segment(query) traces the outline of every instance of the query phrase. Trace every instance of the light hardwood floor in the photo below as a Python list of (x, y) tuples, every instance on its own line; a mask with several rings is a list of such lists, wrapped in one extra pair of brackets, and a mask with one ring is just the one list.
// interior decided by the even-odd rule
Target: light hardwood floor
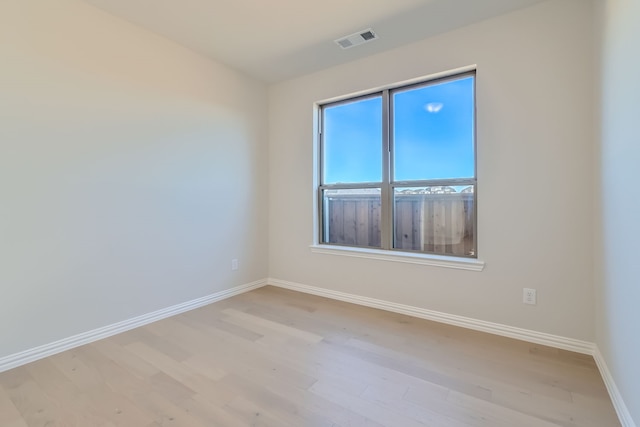
[(429, 426), (470, 427), (582, 426), (611, 427), (620, 425), (592, 357), (271, 287), (266, 287), (26, 365), (0, 374), (0, 427), (103, 426), (152, 427), (164, 426), (207, 427), (215, 426), (385, 426), (398, 427)]

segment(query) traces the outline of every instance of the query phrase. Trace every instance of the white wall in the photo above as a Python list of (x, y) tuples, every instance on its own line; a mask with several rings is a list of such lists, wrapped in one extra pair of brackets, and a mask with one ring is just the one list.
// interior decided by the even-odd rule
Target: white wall
[[(397, 49), (270, 87), (270, 277), (450, 313), (583, 340), (594, 340), (592, 171), (593, 117), (593, 30), (591, 2), (580, 0), (559, 0), (545, 3)], [(487, 263), (481, 273), (310, 253), (313, 233), (312, 110), (313, 102), (470, 64), (477, 64), (479, 217), (479, 258)], [(524, 306), (522, 302), (522, 287), (538, 289), (538, 306)]]
[[(0, 357), (242, 284), (267, 277), (267, 245), (266, 86), (77, 0), (2, 0), (0, 10)], [(231, 273), (230, 259), (239, 257), (241, 270)]]
[(601, 138), (597, 145), (598, 179), (601, 190), (599, 243), (596, 247), (596, 260), (601, 266), (596, 284), (597, 318), (597, 342), (629, 411), (636, 423), (640, 425), (640, 264), (638, 260), (638, 245), (640, 241), (640, 188), (638, 184), (640, 159), (640, 140), (638, 126), (640, 115), (640, 60), (638, 44), (640, 40), (640, 2), (636, 0), (604, 0), (599, 3), (603, 37), (601, 49)]

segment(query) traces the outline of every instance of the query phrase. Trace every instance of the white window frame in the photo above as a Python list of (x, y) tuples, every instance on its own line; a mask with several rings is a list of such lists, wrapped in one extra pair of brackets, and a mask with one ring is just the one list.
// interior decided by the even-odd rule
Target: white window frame
[[(314, 236), (311, 251), (318, 254), (348, 256), (353, 257), (442, 267), (476, 271), (482, 271), (485, 263), (475, 257), (452, 256), (421, 252), (405, 251), (398, 249), (393, 249), (393, 230), (391, 212), (387, 212), (383, 212), (382, 231), (382, 245), (390, 249), (383, 249), (322, 243), (322, 211), (321, 160), (321, 115), (323, 106), (379, 94), (383, 96), (383, 109), (388, 109), (388, 101), (389, 93), (393, 91), (432, 82), (461, 77), (466, 74), (476, 76), (476, 65), (425, 76), (362, 92), (350, 94), (336, 98), (316, 102), (314, 106), (313, 189), (313, 204), (314, 208), (313, 221)], [(383, 204), (383, 209), (390, 211), (393, 205), (391, 192), (394, 185), (388, 182), (391, 178), (391, 172), (387, 169), (383, 174), (383, 189), (382, 197), (389, 200)], [(457, 182), (472, 183), (476, 191), (475, 198), (474, 227), (476, 250), (477, 254), (477, 178), (477, 172), (472, 180), (447, 180), (444, 185), (453, 185)], [(418, 186), (439, 185), (435, 180), (428, 182), (416, 182)], [(383, 124), (383, 132), (388, 134), (388, 122)], [(476, 152), (477, 146), (474, 134), (474, 157), (477, 158)], [(388, 157), (384, 163), (390, 164)], [(436, 180), (444, 184), (445, 180)]]

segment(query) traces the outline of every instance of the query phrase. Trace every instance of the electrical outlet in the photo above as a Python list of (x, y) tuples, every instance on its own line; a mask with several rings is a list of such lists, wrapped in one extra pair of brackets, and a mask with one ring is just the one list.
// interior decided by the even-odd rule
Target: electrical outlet
[(231, 262), (231, 269), (234, 270), (238, 270), (239, 266), (239, 264), (238, 259), (232, 259)]
[(523, 288), (523, 303), (532, 305), (536, 305), (537, 302), (536, 289), (527, 288)]

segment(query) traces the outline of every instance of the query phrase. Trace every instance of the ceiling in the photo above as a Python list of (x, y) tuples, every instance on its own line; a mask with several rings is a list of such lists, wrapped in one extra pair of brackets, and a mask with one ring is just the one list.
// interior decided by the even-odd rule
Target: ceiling
[[(511, 11), (532, 5), (545, 0), (267, 0), (83, 0), (106, 11), (159, 34), (265, 82), (278, 82), (393, 48)], [(341, 49), (333, 40), (370, 27), (380, 36), (378, 40), (345, 50)]]

